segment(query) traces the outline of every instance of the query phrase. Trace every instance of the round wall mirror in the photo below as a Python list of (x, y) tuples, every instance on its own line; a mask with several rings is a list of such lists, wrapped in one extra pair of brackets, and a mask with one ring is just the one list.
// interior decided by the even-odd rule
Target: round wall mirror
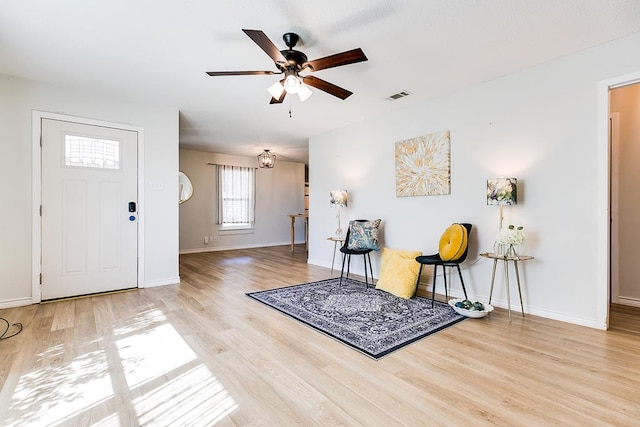
[(179, 205), (185, 202), (191, 198), (193, 194), (193, 186), (190, 179), (186, 174), (179, 170)]

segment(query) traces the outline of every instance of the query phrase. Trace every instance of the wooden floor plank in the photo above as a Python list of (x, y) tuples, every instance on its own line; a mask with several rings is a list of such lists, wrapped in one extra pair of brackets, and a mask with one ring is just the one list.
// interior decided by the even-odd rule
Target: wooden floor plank
[(293, 254), (288, 246), (181, 255), (179, 284), (1, 310), (0, 315), (25, 326), (22, 334), (0, 342), (0, 420), (2, 425), (150, 425), (285, 426), (292, 425), (435, 426), (502, 425), (507, 426), (572, 425), (627, 426), (640, 424), (640, 308), (612, 304), (609, 331), (601, 331), (528, 315), (508, 321), (506, 311), (497, 309), (487, 318), (465, 320), (376, 361), (252, 299), (246, 293), (330, 278), (330, 270), (306, 264), (304, 249), (298, 244)]

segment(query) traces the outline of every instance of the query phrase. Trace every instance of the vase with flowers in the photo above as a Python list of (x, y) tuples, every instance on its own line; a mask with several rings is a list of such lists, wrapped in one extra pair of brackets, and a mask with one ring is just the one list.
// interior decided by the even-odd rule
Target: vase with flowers
[(496, 241), (494, 245), (494, 251), (497, 255), (507, 257), (518, 257), (516, 247), (524, 243), (526, 239), (526, 234), (524, 233), (523, 226), (508, 225), (508, 226), (501, 229), (496, 237)]

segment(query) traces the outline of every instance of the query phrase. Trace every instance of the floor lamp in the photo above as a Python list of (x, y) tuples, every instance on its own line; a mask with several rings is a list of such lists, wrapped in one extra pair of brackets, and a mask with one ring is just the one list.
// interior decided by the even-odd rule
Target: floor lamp
[(335, 232), (335, 237), (341, 239), (343, 238), (343, 231), (341, 227), (340, 212), (340, 207), (347, 207), (347, 190), (331, 190), (330, 193), (330, 206), (337, 208), (338, 227)]

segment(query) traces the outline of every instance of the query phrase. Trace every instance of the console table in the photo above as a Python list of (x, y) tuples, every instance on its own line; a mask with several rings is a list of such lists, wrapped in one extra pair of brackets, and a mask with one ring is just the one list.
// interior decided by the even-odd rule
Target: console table
[(511, 323), (510, 295), (510, 284), (508, 268), (509, 262), (513, 262), (514, 268), (515, 269), (517, 285), (520, 299), (522, 316), (524, 317), (524, 312), (518, 265), (518, 261), (525, 261), (533, 259), (535, 257), (526, 255), (516, 256), (507, 256), (494, 253), (481, 253), (480, 256), (489, 259), (493, 259), (493, 267), (489, 300), (489, 304), (491, 304), (492, 296), (494, 285), (497, 262), (502, 259), (504, 266), (504, 274), (508, 307), (508, 318)]
[(299, 213), (297, 214), (289, 214), (291, 225), (291, 251), (294, 252), (295, 229), (295, 218), (303, 218), (305, 225), (305, 249), (308, 250), (308, 213)]

